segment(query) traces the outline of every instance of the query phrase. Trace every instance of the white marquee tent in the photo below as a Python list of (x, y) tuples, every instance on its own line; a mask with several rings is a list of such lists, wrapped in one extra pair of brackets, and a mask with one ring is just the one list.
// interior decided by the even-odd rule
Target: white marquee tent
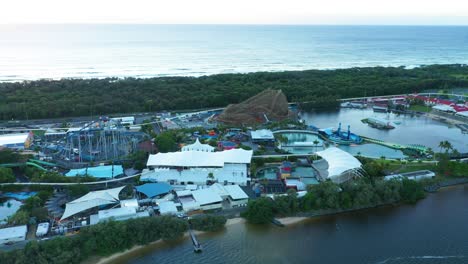
[(183, 152), (188, 151), (193, 151), (210, 152), (214, 152), (214, 147), (211, 146), (207, 144), (204, 144), (200, 143), (199, 139), (197, 138), (195, 142), (195, 143), (182, 147), (182, 150)]
[(122, 186), (116, 188), (91, 192), (77, 199), (66, 204), (65, 211), (61, 218), (61, 220), (65, 219), (80, 212), (87, 210), (91, 208), (103, 205), (111, 204), (119, 202), (119, 194), (126, 186)]
[(147, 166), (162, 167), (223, 167), (225, 163), (250, 164), (253, 153), (251, 150), (235, 149), (218, 152), (183, 151), (182, 152), (160, 153), (154, 155), (150, 155), (147, 162)]
[(349, 177), (342, 178), (343, 174), (352, 173), (356, 173), (358, 169), (360, 169), (362, 165), (360, 161), (350, 154), (338, 148), (334, 147), (330, 147), (322, 151), (316, 152), (316, 154), (324, 159), (328, 163), (327, 174), (324, 178), (328, 178), (335, 182), (340, 183), (346, 181)]

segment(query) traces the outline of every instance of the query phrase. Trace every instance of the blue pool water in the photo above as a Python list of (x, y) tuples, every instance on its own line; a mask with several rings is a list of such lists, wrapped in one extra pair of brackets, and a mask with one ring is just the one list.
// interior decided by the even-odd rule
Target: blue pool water
[(37, 194), (37, 192), (16, 192), (18, 193), (7, 192), (2, 195), (2, 197), (12, 198), (18, 200), (25, 200)]

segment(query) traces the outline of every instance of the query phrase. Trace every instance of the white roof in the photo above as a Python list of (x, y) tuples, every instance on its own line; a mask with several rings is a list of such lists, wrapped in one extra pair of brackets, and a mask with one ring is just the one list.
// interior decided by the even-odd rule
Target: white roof
[(456, 112), (451, 106), (445, 105), (436, 105), (431, 108), (442, 111)]
[(274, 136), (271, 130), (266, 129), (263, 129), (259, 130), (251, 131), (251, 135), (252, 139), (274, 139)]
[(465, 117), (468, 117), (468, 111), (462, 111), (464, 112), (459, 112), (455, 114), (457, 115)]
[(192, 194), (193, 193), (189, 190), (179, 190), (181, 191), (176, 191), (177, 196), (179, 197), (188, 196)]
[(5, 240), (10, 238), (14, 238), (19, 237), (26, 236), (27, 230), (27, 226), (25, 225), (21, 225), (23, 226), (17, 226), (6, 228), (4, 228), (0, 229), (0, 241)]
[(62, 220), (85, 210), (95, 207), (108, 204), (117, 203), (119, 199), (118, 195), (125, 186), (121, 186), (116, 188), (91, 192), (77, 199), (66, 204), (65, 211), (60, 220)]
[(20, 133), (18, 134), (8, 134), (0, 135), (0, 146), (12, 144), (18, 144), (25, 143), (29, 135), (29, 133)]
[(233, 200), (244, 199), (248, 199), (248, 195), (241, 189), (239, 185), (227, 185), (222, 187), (226, 190)]
[(42, 223), (38, 224), (36, 232), (36, 236), (40, 236), (44, 235), (48, 233), (49, 223), (45, 222), (47, 223)]
[(229, 195), (228, 191), (224, 188), (224, 186), (218, 183), (215, 183), (208, 188), (215, 192), (220, 196), (222, 197), (225, 196), (229, 196)]
[(208, 189), (202, 189), (191, 192), (194, 198), (199, 204), (203, 206), (203, 205), (221, 202), (222, 200), (221, 196), (210, 188), (206, 188)]
[(198, 151), (209, 152), (213, 152), (215, 148), (207, 144), (204, 144), (200, 143), (198, 137), (195, 142), (195, 143), (182, 147), (182, 151)]
[(186, 201), (181, 201), (182, 206), (184, 211), (189, 211), (196, 210), (200, 209), (200, 204), (194, 200), (188, 200)]
[(294, 179), (286, 179), (285, 182), (286, 182), (286, 186), (294, 186), (296, 187), (298, 191), (302, 191), (306, 190), (306, 184), (298, 180)]
[(136, 208), (134, 207), (125, 207), (121, 208), (116, 208), (105, 210), (100, 210), (98, 213), (99, 221), (107, 219), (114, 217), (114, 218), (125, 217), (129, 216), (136, 215)]
[(188, 184), (185, 186), (185, 190), (194, 190), (198, 189), (198, 186), (195, 184)]
[(159, 208), (160, 214), (166, 214), (177, 213), (178, 211), (174, 202), (170, 201), (167, 201), (159, 203)]
[(115, 117), (110, 119), (113, 120), (118, 121), (120, 120), (124, 122), (128, 121), (132, 122), (136, 119), (135, 118), (134, 116), (128, 116), (124, 117)]
[(138, 200), (136, 199), (129, 199), (125, 200), (121, 200), (120, 202), (120, 206), (123, 207), (133, 207), (137, 208), (139, 207)]
[(159, 153), (154, 155), (150, 155), (147, 162), (147, 166), (188, 167), (223, 167), (225, 163), (233, 163), (250, 164), (253, 152), (252, 150), (234, 149), (218, 152), (211, 152), (189, 151), (166, 153)]
[(331, 147), (321, 151), (316, 152), (316, 154), (326, 160), (328, 164), (328, 168), (327, 170), (328, 174), (328, 178), (332, 179), (341, 175), (342, 173), (352, 169), (356, 169), (361, 167), (362, 163), (353, 156), (347, 152), (335, 147)]

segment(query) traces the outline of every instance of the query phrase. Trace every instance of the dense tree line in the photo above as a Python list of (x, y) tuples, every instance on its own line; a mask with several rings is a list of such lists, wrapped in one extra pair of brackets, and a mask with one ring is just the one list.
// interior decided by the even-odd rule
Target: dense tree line
[(196, 230), (213, 232), (216, 231), (223, 229), (227, 220), (224, 216), (212, 215), (206, 214), (202, 214), (204, 215), (199, 215), (191, 218), (190, 221), (191, 227)]
[(60, 237), (45, 241), (40, 242), (34, 241), (28, 243), (24, 249), (0, 253), (1, 264), (33, 264), (37, 263), (64, 264), (80, 263), (92, 256), (105, 256), (125, 250), (137, 245), (145, 245), (149, 243), (160, 239), (167, 240), (175, 239), (181, 237), (188, 227), (187, 222), (177, 218), (166, 216), (159, 217), (148, 217), (117, 222), (111, 221), (98, 224), (90, 227), (82, 228), (78, 234), (71, 237)]
[(8, 168), (0, 167), (0, 183), (8, 183), (15, 182), (16, 180), (16, 178), (13, 173), (12, 169)]
[(399, 67), (380, 67), (331, 70), (317, 70), (277, 72), (261, 72), (245, 74), (223, 74), (199, 77), (171, 77), (140, 79), (131, 78), (123, 79), (110, 78), (104, 79), (85, 79), (43, 80), (13, 83), (0, 83), (0, 120), (46, 118), (97, 115), (132, 112), (147, 112), (163, 110), (189, 109), (225, 106), (230, 103), (237, 103), (268, 88), (282, 89), (289, 101), (314, 101), (318, 106), (327, 105), (329, 101), (337, 98), (418, 92), (427, 89), (436, 89), (468, 86), (468, 80), (456, 77), (466, 74), (468, 67), (461, 65), (433, 65), (410, 69)]
[(311, 212), (326, 209), (334, 209), (339, 210), (354, 209), (377, 206), (377, 205), (401, 202), (408, 203), (414, 203), (418, 200), (424, 198), (425, 194), (421, 183), (407, 179), (386, 181), (382, 180), (376, 180), (372, 181), (366, 178), (348, 182), (341, 184), (336, 184), (330, 181), (326, 181), (316, 185), (309, 185), (307, 194), (299, 199), (295, 191), (289, 191), (287, 195), (283, 196), (277, 196), (274, 200), (269, 198), (261, 198), (249, 201), (247, 209), (242, 215), (251, 223), (260, 224), (269, 223), (276, 216), (287, 216), (294, 215), (300, 212)]
[(14, 163), (23, 162), (27, 160), (28, 156), (26, 155), (22, 155), (7, 148), (0, 150), (0, 164), (9, 163)]

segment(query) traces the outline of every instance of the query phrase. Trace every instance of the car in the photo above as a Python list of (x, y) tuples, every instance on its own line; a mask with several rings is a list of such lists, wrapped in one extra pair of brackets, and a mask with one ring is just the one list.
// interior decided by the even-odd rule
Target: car
[(179, 218), (183, 218), (184, 219), (188, 217), (185, 213), (179, 213), (175, 215)]

